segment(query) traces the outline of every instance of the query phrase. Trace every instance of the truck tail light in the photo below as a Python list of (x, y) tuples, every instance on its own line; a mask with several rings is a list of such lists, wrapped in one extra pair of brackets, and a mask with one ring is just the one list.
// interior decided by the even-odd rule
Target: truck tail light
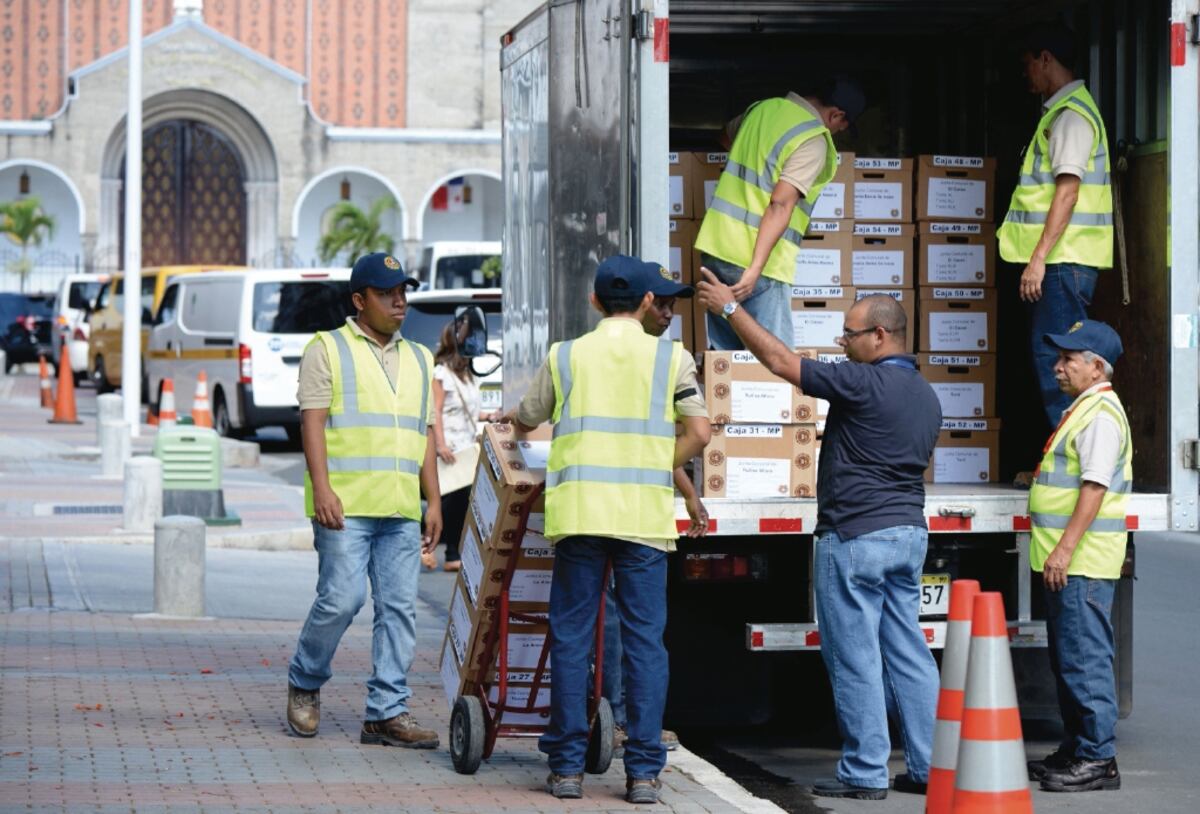
[(238, 348), (239, 370), (239, 384), (252, 384), (253, 372), (253, 368), (251, 350), (249, 346), (245, 344), (239, 344)]
[(758, 581), (765, 580), (767, 576), (767, 563), (766, 556), (762, 554), (690, 553), (685, 556), (683, 563), (683, 580), (690, 582), (715, 581), (725, 582), (732, 581)]

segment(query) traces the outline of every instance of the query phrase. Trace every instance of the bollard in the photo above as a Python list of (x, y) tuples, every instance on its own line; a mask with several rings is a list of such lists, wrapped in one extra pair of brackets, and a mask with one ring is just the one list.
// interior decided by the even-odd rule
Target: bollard
[(109, 393), (100, 395), (96, 398), (97, 408), (97, 445), (103, 448), (101, 428), (106, 421), (123, 421), (123, 401), (120, 395)]
[(198, 518), (174, 515), (162, 518), (154, 524), (154, 614), (176, 617), (203, 617), (205, 612), (205, 523)]
[(137, 532), (153, 532), (156, 521), (162, 516), (162, 465), (159, 460), (150, 456), (133, 456), (126, 461), (124, 470), (125, 476), (123, 510), (123, 527), (126, 531)]
[(123, 421), (105, 421), (100, 426), (100, 443), (102, 470), (102, 477), (109, 478), (120, 478), (124, 471), (125, 461), (131, 457), (131, 436), (129, 428)]
[(4, 378), (7, 374), (7, 367), (6, 352), (0, 348), (0, 378)]

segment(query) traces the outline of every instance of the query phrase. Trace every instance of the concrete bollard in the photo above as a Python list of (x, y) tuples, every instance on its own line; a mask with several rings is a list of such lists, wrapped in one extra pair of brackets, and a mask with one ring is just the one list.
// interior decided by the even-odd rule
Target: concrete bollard
[(102, 469), (102, 476), (106, 478), (120, 478), (124, 471), (125, 461), (131, 457), (131, 435), (128, 425), (121, 421), (110, 421), (103, 422), (100, 426), (100, 445)]
[(205, 613), (205, 575), (206, 525), (200, 518), (172, 514), (154, 523), (154, 613), (162, 616), (185, 617), (202, 617)]
[(122, 396), (115, 394), (110, 393), (99, 395), (96, 400), (97, 408), (97, 445), (103, 448), (102, 430), (103, 424), (107, 421), (123, 421), (123, 403)]
[(154, 532), (155, 523), (162, 517), (163, 494), (161, 461), (151, 456), (133, 456), (125, 462), (124, 475), (123, 527), (126, 531), (137, 532)]
[(4, 350), (0, 350), (0, 378), (4, 378), (7, 374), (6, 353)]

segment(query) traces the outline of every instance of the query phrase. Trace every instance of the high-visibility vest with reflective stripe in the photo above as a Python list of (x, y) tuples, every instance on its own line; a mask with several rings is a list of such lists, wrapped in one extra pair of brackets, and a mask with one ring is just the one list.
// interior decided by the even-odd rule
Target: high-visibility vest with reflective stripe
[(1102, 412), (1112, 415), (1122, 430), (1122, 446), (1119, 460), (1097, 516), (1082, 537), (1073, 555), (1067, 574), (1106, 579), (1118, 579), (1124, 561), (1127, 538), (1126, 516), (1132, 484), (1132, 445), (1129, 425), (1121, 402), (1110, 389), (1092, 394), (1077, 406), (1052, 438), (1031, 489), (1029, 500), (1032, 530), (1030, 554), (1032, 569), (1041, 572), (1046, 559), (1058, 543), (1078, 501), (1081, 485), (1081, 466), (1075, 443), (1076, 436)]
[(792, 212), (788, 226), (770, 254), (762, 275), (790, 285), (794, 282), (796, 261), (802, 238), (808, 226), (812, 209), (823, 188), (837, 171), (837, 153), (829, 132), (822, 120), (803, 107), (784, 98), (773, 98), (757, 103), (748, 110), (734, 140), (727, 164), (720, 177), (710, 206), (705, 215), (695, 245), (698, 250), (744, 268), (751, 262), (760, 224), (788, 157), (805, 142), (819, 137), (826, 140), (825, 163), (816, 179)]
[[(325, 430), (330, 485), (341, 501), (346, 517), (389, 517), (397, 515), (421, 521), (419, 472), (426, 453), (426, 421), (432, 382), (433, 358), (426, 347), (406, 340), (400, 340), (397, 383), (394, 389), (382, 364), (367, 343), (371, 341), (345, 325), (333, 332), (318, 332), (312, 341), (324, 343), (332, 373), (332, 399)], [(306, 511), (310, 517), (314, 514), (311, 478), (305, 473)]]
[(1113, 210), (1109, 156), (1105, 127), (1097, 105), (1083, 85), (1051, 107), (1043, 116), (1025, 153), (1019, 181), (1012, 196), (1009, 210), (997, 233), (1000, 254), (1007, 262), (1028, 263), (1044, 229), (1055, 192), (1055, 181), (1049, 155), (1049, 137), (1052, 124), (1058, 115), (1068, 108), (1078, 113), (1093, 127), (1093, 146), (1079, 188), (1079, 195), (1068, 225), (1047, 258), (1046, 263), (1077, 263), (1098, 268), (1111, 268), (1113, 264)]
[(554, 344), (550, 349), (549, 364), (555, 391), (554, 427), (546, 477), (546, 536), (556, 538), (572, 535), (591, 535), (622, 538), (673, 539), (678, 536), (674, 516), (673, 468), (675, 445), (674, 383), (682, 357), (682, 344), (650, 337), (635, 321), (604, 321), (594, 331), (576, 340)]

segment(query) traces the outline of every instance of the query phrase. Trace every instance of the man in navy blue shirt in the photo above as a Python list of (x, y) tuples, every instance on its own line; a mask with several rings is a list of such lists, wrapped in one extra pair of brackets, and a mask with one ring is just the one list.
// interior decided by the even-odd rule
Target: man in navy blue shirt
[(908, 772), (895, 778), (896, 790), (923, 794), (929, 771), (939, 681), (936, 666), (919, 626), (920, 579), (927, 548), (923, 477), (938, 437), (942, 414), (935, 394), (916, 369), (915, 358), (905, 354), (907, 323), (903, 309), (890, 296), (870, 296), (859, 301), (845, 314), (843, 335), (838, 339), (849, 360), (839, 365), (802, 359), (740, 308), (729, 288), (704, 268), (696, 296), (709, 311), (725, 317), (746, 346), (773, 374), (830, 403), (818, 473), (818, 517), (814, 561), (814, 578), (822, 655), (831, 679), (837, 716), (844, 743), (836, 779), (816, 783), (812, 790), (817, 796), (881, 799), (887, 796), (890, 746), (887, 712), (898, 716)]

